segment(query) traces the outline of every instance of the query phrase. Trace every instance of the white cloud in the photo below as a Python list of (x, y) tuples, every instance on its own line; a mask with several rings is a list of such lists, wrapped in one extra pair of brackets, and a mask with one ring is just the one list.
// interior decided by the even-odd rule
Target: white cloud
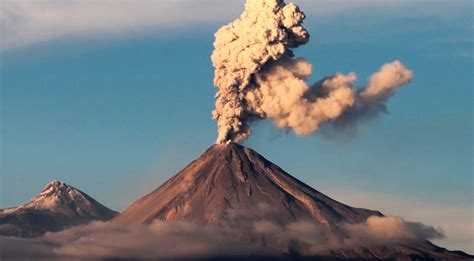
[[(109, 0), (71, 0), (67, 1), (51, 0), (3, 0), (1, 3), (0, 16), (1, 48), (5, 50), (28, 46), (48, 41), (67, 38), (96, 36), (97, 37), (120, 36), (137, 33), (142, 34), (156, 33), (166, 29), (186, 28), (199, 26), (210, 22), (216, 27), (226, 21), (230, 21), (236, 18), (243, 8), (243, 0), (121, 0), (117, 1)], [(463, 4), (467, 1), (460, 1), (445, 8), (440, 8), (447, 5), (439, 1), (431, 1), (427, 6), (425, 1), (414, 1), (402, 0), (383, 2), (372, 0), (363, 0), (355, 2), (345, 1), (333, 1), (325, 0), (316, 2), (312, 0), (293, 0), (309, 15), (315, 15), (319, 18), (353, 10), (379, 10), (383, 9), (395, 12), (399, 15), (406, 15), (406, 12), (397, 12), (408, 8), (416, 9), (416, 15), (425, 14), (442, 13), (449, 9), (455, 9)]]
[(172, 29), (190, 25), (194, 26), (208, 22), (222, 20), (226, 17), (230, 17), (239, 12), (240, 0), (228, 5), (223, 1), (202, 1), (180, 0), (175, 1), (169, 0), (158, 1), (144, 0), (132, 1), (128, 0), (122, 1), (103, 0), (97, 1), (78, 0), (66, 1), (47, 0), (41, 1), (15, 1), (7, 0), (2, 2), (0, 17), (2, 36), (2, 49), (10, 49), (67, 37), (108, 36), (114, 36), (133, 33), (148, 33), (163, 29)]

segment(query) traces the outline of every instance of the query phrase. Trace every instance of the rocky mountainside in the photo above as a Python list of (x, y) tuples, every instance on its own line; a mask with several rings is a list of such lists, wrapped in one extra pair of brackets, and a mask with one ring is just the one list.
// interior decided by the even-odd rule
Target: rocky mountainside
[(104, 206), (83, 192), (65, 183), (55, 180), (50, 183), (34, 198), (28, 202), (17, 207), (2, 209), (0, 211), (0, 235), (28, 237), (41, 235), (46, 232), (51, 231), (59, 231), (72, 226), (83, 224), (96, 220), (106, 221), (115, 217), (118, 213)]
[(270, 162), (254, 151), (237, 144), (232, 143), (227, 145), (213, 145), (201, 156), (156, 190), (135, 202), (115, 219), (120, 222), (129, 222), (150, 223), (154, 218), (167, 221), (180, 220), (190, 220), (203, 223), (220, 223), (232, 220), (232, 214), (240, 214), (230, 210), (249, 211), (256, 208), (270, 208), (261, 218), (280, 224), (303, 220), (311, 220), (330, 228), (334, 223), (345, 222), (355, 223), (363, 221), (372, 215), (381, 215), (380, 212), (365, 209), (353, 208), (338, 202), (322, 194), (291, 176), (274, 164)]
[[(351, 207), (331, 199), (293, 177), (254, 151), (250, 149), (234, 143), (223, 145), (213, 145), (202, 155), (169, 180), (152, 192), (136, 201), (112, 221), (122, 223), (138, 223), (147, 224), (157, 220), (168, 221), (189, 221), (195, 223), (228, 226), (245, 230), (255, 221), (263, 221), (283, 226), (297, 222), (309, 222), (344, 239), (343, 224), (354, 224), (366, 221), (369, 216), (383, 217), (382, 213), (372, 210)], [(321, 254), (324, 258), (339, 259), (353, 258), (360, 259), (425, 259), (430, 258), (447, 260), (470, 257), (461, 252), (452, 252), (436, 246), (425, 240), (418, 242), (400, 242), (388, 245), (381, 244), (347, 249), (332, 249)], [(284, 255), (306, 255), (305, 246), (292, 240), (284, 244), (278, 243), (278, 249)], [(252, 242), (269, 247), (275, 247), (272, 242), (279, 241), (269, 238), (251, 238)]]

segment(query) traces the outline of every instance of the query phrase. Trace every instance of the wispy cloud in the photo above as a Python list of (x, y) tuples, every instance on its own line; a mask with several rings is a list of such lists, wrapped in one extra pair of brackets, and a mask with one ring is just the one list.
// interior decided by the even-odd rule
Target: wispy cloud
[[(147, 34), (161, 32), (166, 29), (173, 30), (185, 27), (196, 27), (211, 23), (218, 25), (226, 21), (230, 21), (237, 17), (243, 8), (244, 0), (223, 1), (219, 0), (204, 0), (200, 1), (186, 0), (123, 0), (119, 1), (107, 0), (94, 1), (80, 0), (63, 1), (51, 0), (36, 1), (32, 0), (19, 1), (5, 0), (1, 2), (0, 17), (0, 25), (2, 50), (24, 47), (53, 40), (78, 37), (99, 37), (120, 36), (132, 34)], [(319, 18), (355, 10), (389, 10), (397, 15), (407, 15), (399, 10), (416, 9), (418, 14), (430, 15), (444, 13), (459, 6), (466, 5), (466, 1), (457, 1), (446, 8), (440, 8), (447, 3), (432, 1), (427, 6), (425, 1), (413, 1), (403, 0), (384, 2), (369, 0), (362, 0), (357, 2), (324, 0), (316, 2), (312, 0), (295, 0), (307, 14), (314, 15)]]
[(81, 0), (63, 1), (48, 0), (42, 1), (15, 1), (7, 0), (2, 2), (0, 17), (2, 36), (2, 49), (8, 49), (20, 47), (66, 37), (103, 36), (115, 36), (133, 33), (147, 33), (154, 32), (164, 29), (172, 29), (184, 26), (194, 26), (208, 22), (222, 20), (226, 17), (230, 17), (239, 10), (239, 1), (229, 4), (223, 1), (202, 1), (182, 0), (174, 1), (170, 0), (158, 1), (145, 0), (131, 1), (114, 1), (110, 0), (92, 1)]

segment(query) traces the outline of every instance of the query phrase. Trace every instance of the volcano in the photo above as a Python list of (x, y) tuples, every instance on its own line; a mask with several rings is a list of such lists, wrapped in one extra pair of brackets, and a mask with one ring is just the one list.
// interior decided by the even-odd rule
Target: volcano
[(372, 215), (382, 215), (380, 212), (350, 207), (333, 200), (291, 176), (280, 168), (252, 150), (237, 144), (233, 143), (226, 145), (213, 145), (201, 156), (156, 190), (135, 202), (115, 219), (121, 222), (130, 222), (149, 223), (155, 219), (167, 221), (180, 220), (189, 220), (202, 223), (220, 223), (229, 221), (229, 210), (236, 209), (251, 209), (257, 206), (270, 206), (272, 210), (264, 218), (275, 223), (282, 224), (293, 222), (297, 220), (311, 220), (329, 227), (335, 223), (346, 222), (355, 223), (363, 221)]
[[(253, 150), (234, 143), (228, 144), (216, 144), (207, 149), (203, 154), (166, 182), (155, 190), (131, 204), (128, 208), (111, 221), (113, 222), (149, 224), (156, 220), (169, 222), (184, 221), (205, 225), (231, 226), (245, 231), (253, 221), (264, 221), (283, 226), (297, 222), (305, 222), (314, 224), (339, 237), (345, 237), (344, 226), (348, 224), (358, 224), (364, 222), (370, 217), (384, 217), (380, 211), (350, 207), (326, 196), (295, 178)], [(452, 252), (434, 245), (425, 239), (417, 242), (399, 242), (386, 245), (379, 244), (349, 248), (339, 248), (326, 250), (319, 255), (334, 258), (379, 259), (405, 257), (445, 259), (470, 258), (470, 256), (461, 252)], [(253, 238), (252, 242), (269, 247), (277, 247), (279, 252), (285, 255), (308, 255), (304, 246), (293, 240), (284, 245), (272, 246), (274, 240)]]
[(104, 206), (85, 193), (72, 186), (60, 181), (54, 180), (45, 186), (43, 190), (38, 195), (28, 202), (19, 206), (11, 208), (0, 209), (0, 235), (9, 236), (31, 237), (40, 236), (46, 232), (57, 232), (76, 225), (85, 224), (95, 220), (106, 221), (115, 217), (118, 213)]

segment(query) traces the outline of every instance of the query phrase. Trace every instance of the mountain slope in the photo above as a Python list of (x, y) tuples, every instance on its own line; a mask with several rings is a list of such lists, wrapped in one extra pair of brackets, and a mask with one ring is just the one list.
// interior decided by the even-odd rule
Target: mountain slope
[(299, 220), (311, 220), (328, 227), (337, 222), (346, 222), (353, 223), (360, 222), (372, 215), (381, 216), (380, 212), (350, 207), (333, 200), (294, 178), (272, 163), (254, 151), (237, 144), (232, 143), (227, 145), (213, 145), (200, 157), (156, 190), (135, 202), (114, 220), (120, 222), (149, 223), (155, 219), (170, 221), (175, 220), (190, 220), (194, 222), (213, 223), (220, 223), (231, 218), (228, 210), (235, 209), (245, 210), (259, 207), (271, 206), (271, 210), (263, 218), (279, 224), (283, 224)]
[[(112, 222), (125, 223), (137, 223), (148, 224), (156, 220), (169, 221), (187, 221), (200, 224), (214, 224), (220, 226), (236, 228), (240, 231), (252, 230), (252, 225), (260, 221), (284, 226), (298, 222), (309, 222), (344, 240), (348, 236), (344, 230), (344, 225), (361, 223), (371, 216), (384, 217), (380, 212), (371, 210), (351, 207), (335, 201), (296, 179), (254, 151), (237, 144), (231, 143), (224, 145), (213, 145), (202, 155), (154, 191), (132, 203), (128, 208), (115, 218)], [(452, 252), (434, 245), (427, 240), (415, 242), (399, 242), (387, 244), (379, 243), (367, 247), (335, 248), (318, 252), (319, 258), (335, 260), (344, 259), (430, 259), (453, 260), (471, 258), (462, 252)], [(314, 255), (314, 252), (308, 250), (308, 246), (293, 240), (282, 242), (279, 238), (263, 237), (251, 235), (250, 242), (274, 249), (284, 255)], [(323, 244), (326, 237), (322, 237)]]
[(55, 180), (50, 183), (34, 198), (28, 202), (17, 207), (2, 209), (0, 211), (0, 235), (28, 237), (33, 236), (38, 236), (48, 231), (59, 231), (72, 226), (87, 223), (94, 220), (106, 221), (115, 217), (118, 213), (104, 206), (83, 192), (65, 183)]

